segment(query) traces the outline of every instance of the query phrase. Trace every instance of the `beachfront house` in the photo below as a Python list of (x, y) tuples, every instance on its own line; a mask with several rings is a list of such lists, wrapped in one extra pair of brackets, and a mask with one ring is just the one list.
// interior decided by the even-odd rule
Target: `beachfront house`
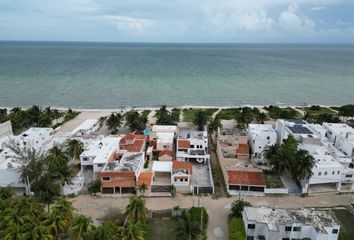
[(301, 209), (297, 210), (289, 209), (283, 209), (264, 207), (245, 207), (242, 214), (242, 218), (245, 226), (247, 240), (264, 240), (268, 239), (275, 240), (306, 239), (317, 240), (337, 240), (339, 236), (340, 226), (336, 221), (329, 211), (312, 209)]
[(248, 137), (249, 143), (251, 150), (252, 156), (258, 163), (258, 161), (263, 162), (263, 152), (266, 147), (269, 146), (276, 144), (277, 138), (277, 134), (275, 130), (272, 125), (268, 124), (249, 124), (248, 127)]
[(118, 148), (118, 144), (122, 138), (118, 137), (114, 137), (110, 136), (102, 139), (91, 142), (85, 150), (81, 153), (80, 157), (81, 169), (85, 171), (87, 170), (93, 172), (92, 179), (96, 178), (97, 174), (103, 169), (107, 162), (109, 158)]
[(203, 163), (207, 163), (210, 158), (208, 151), (208, 137), (206, 131), (196, 131), (192, 129), (180, 129), (178, 134), (176, 156), (177, 160), (190, 162)]
[(94, 132), (99, 129), (100, 125), (98, 120), (96, 119), (87, 119), (71, 132), (71, 135), (75, 137), (79, 137), (87, 135)]
[(137, 187), (138, 187), (137, 182), (138, 179), (143, 170), (145, 161), (145, 152), (138, 153), (130, 152), (125, 152), (123, 155), (113, 153), (114, 157), (109, 159), (109, 160), (105, 165), (100, 173), (98, 173), (98, 177), (101, 182), (101, 192), (104, 194), (115, 194), (136, 193)]

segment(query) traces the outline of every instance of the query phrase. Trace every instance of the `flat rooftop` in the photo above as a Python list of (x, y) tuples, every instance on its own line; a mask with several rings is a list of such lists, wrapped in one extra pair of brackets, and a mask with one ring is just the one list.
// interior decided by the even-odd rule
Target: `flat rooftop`
[(330, 151), (328, 151), (326, 147), (322, 145), (312, 144), (300, 144), (298, 145), (299, 149), (307, 150), (314, 158), (316, 161), (316, 166), (322, 165), (320, 166), (338, 167), (342, 167), (342, 163), (341, 165), (338, 160), (337, 160), (331, 155)]
[(193, 138), (198, 139), (206, 139), (207, 137), (207, 131), (195, 131), (197, 130), (186, 128), (188, 129), (180, 129), (179, 134), (179, 139), (189, 139)]
[(111, 161), (107, 163), (102, 172), (135, 172), (138, 167), (144, 160), (144, 153), (130, 153), (126, 152), (120, 160)]
[(335, 132), (335, 133), (339, 134), (344, 137), (345, 137), (349, 140), (354, 142), (354, 129), (348, 125), (347, 124), (335, 123), (324, 123), (323, 126), (331, 131)]
[(173, 125), (155, 125), (153, 126), (152, 127), (152, 131), (157, 132), (177, 132), (177, 126)]
[(78, 131), (83, 130), (89, 130), (95, 126), (97, 123), (98, 125), (98, 120), (96, 119), (87, 119), (71, 132), (72, 134), (76, 134)]
[(97, 164), (101, 163), (105, 163), (109, 160), (108, 159), (114, 150), (115, 151), (118, 147), (118, 142), (119, 144), (120, 137), (107, 137), (100, 140), (96, 140), (90, 143), (86, 150), (79, 156), (84, 157), (90, 157), (94, 156), (95, 158), (93, 161), (93, 163)]
[(157, 142), (160, 143), (173, 143), (174, 141), (174, 133), (172, 132), (158, 132), (156, 133), (157, 137)]
[(266, 132), (266, 133), (271, 132), (276, 132), (272, 125), (270, 124), (249, 124), (248, 127), (248, 131), (250, 131), (255, 133), (259, 133)]
[(306, 208), (297, 210), (287, 209), (274, 209), (266, 207), (245, 207), (244, 212), (246, 216), (249, 221), (254, 221), (261, 224), (266, 224), (269, 230), (274, 231), (279, 231), (278, 225), (290, 225), (294, 223), (300, 223), (309, 226), (313, 226), (317, 232), (322, 233), (327, 233), (324, 227), (334, 227), (339, 226), (329, 211), (323, 211), (312, 209)]

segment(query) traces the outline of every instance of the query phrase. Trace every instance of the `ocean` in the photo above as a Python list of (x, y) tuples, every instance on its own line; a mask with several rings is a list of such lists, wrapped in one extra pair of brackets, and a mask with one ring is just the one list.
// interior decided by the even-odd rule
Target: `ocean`
[(132, 107), (157, 107), (164, 104), (168, 106), (220, 106), (284, 104), (289, 105), (315, 104), (334, 105), (354, 103), (354, 45), (318, 44), (172, 44), (150, 43), (95, 43), (73, 42), (0, 42), (0, 106), (29, 106), (35, 104), (46, 106), (101, 109)]

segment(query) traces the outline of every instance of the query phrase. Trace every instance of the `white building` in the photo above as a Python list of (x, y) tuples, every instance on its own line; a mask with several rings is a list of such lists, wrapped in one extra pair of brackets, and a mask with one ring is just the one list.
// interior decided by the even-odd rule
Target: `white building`
[(12, 127), (11, 122), (10, 120), (3, 123), (0, 123), (0, 139), (7, 136), (13, 135)]
[(250, 144), (252, 154), (255, 159), (263, 159), (262, 155), (264, 150), (267, 146), (270, 146), (276, 144), (277, 138), (277, 134), (274, 128), (269, 124), (249, 124), (248, 127), (248, 132), (249, 146)]
[(154, 150), (160, 152), (158, 151), (168, 150), (173, 151), (174, 149), (174, 139), (176, 138), (177, 134), (177, 126), (171, 125), (154, 125), (151, 130), (149, 137), (150, 143), (157, 143), (155, 144), (157, 145), (154, 144)]
[(91, 143), (80, 156), (81, 167), (83, 168), (88, 166), (93, 168), (94, 177), (95, 177), (97, 173), (101, 172), (101, 171), (104, 167), (108, 161), (109, 157), (117, 150), (118, 150), (119, 146), (120, 137), (107, 137), (100, 140), (96, 140)]
[(301, 209), (297, 210), (279, 209), (273, 209), (265, 207), (245, 207), (243, 213), (243, 218), (247, 239), (248, 240), (281, 240), (300, 239), (323, 240), (337, 240), (339, 235), (340, 225), (335, 220), (329, 211), (324, 211), (312, 209)]
[(72, 135), (77, 137), (86, 135), (96, 131), (99, 127), (99, 124), (97, 119), (87, 119), (71, 132)]
[(340, 191), (344, 169), (344, 166), (334, 157), (330, 153), (325, 146), (321, 145), (305, 144), (299, 144), (299, 149), (307, 150), (314, 158), (316, 163), (315, 167), (312, 169), (313, 175), (308, 178), (301, 181), (303, 192), (315, 193), (318, 192), (323, 192)]
[(23, 183), (22, 183), (20, 179), (21, 173), (20, 169), (21, 165), (16, 161), (12, 158), (8, 157), (6, 157), (0, 153), (0, 187), (5, 187), (9, 186), (13, 188), (17, 194), (21, 195), (28, 192), (27, 186)]
[(208, 153), (208, 137), (206, 131), (196, 131), (189, 129), (180, 130), (177, 142), (177, 146), (176, 159), (178, 160), (191, 162), (189, 161), (195, 161), (199, 163), (206, 163), (210, 159), (210, 155)]
[(323, 127), (327, 130), (326, 135), (331, 142), (332, 142), (334, 146), (344, 153), (347, 157), (353, 158), (354, 156), (354, 129), (346, 124), (325, 123), (324, 122)]

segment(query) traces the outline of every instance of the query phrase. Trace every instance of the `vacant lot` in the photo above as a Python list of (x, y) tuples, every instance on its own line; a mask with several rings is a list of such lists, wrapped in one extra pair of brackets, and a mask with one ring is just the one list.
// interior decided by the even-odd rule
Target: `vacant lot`
[(334, 111), (330, 109), (325, 107), (321, 107), (321, 108), (314, 110), (316, 109), (311, 109), (310, 107), (308, 108), (304, 108), (304, 111), (314, 115), (327, 114), (335, 115), (338, 114)]
[(354, 240), (354, 218), (347, 209), (343, 209), (339, 210), (332, 210), (332, 211), (338, 220), (341, 227), (339, 236), (338, 240)]
[(193, 122), (194, 118), (196, 113), (201, 110), (202, 111), (206, 114), (207, 118), (210, 119), (213, 113), (217, 111), (219, 109), (215, 108), (205, 109), (200, 109), (194, 108), (196, 109), (191, 108), (189, 109), (185, 109), (183, 110), (184, 122)]
[(176, 221), (169, 219), (165, 219), (161, 220), (151, 219), (153, 220), (149, 220), (146, 231), (146, 240), (172, 240), (176, 239), (175, 237), (175, 233)]
[(239, 112), (239, 109), (235, 108), (231, 108), (229, 109), (223, 109), (217, 114), (216, 118), (220, 119), (229, 120), (235, 119), (235, 118)]

